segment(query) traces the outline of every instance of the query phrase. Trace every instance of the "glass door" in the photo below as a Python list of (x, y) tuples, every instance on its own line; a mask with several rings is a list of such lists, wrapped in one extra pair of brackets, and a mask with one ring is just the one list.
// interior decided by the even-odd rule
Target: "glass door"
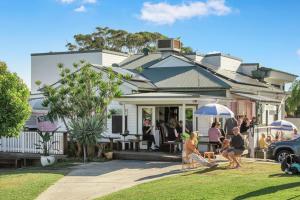
[(155, 107), (153, 106), (140, 106), (138, 109), (138, 134), (142, 135), (143, 133), (143, 127), (146, 126), (152, 126), (153, 128), (152, 132), (154, 133), (155, 129)]
[(186, 119), (186, 127), (190, 132), (195, 131), (196, 131), (196, 119), (194, 114), (195, 110), (195, 107), (187, 107), (185, 112), (187, 113), (185, 113)]
[[(196, 106), (186, 106), (185, 111), (185, 121), (186, 127), (190, 132), (195, 131), (197, 131), (196, 122), (196, 115), (195, 117), (194, 113), (196, 110)], [(179, 120), (182, 120), (183, 122), (182, 115), (182, 107), (181, 105), (179, 112)]]

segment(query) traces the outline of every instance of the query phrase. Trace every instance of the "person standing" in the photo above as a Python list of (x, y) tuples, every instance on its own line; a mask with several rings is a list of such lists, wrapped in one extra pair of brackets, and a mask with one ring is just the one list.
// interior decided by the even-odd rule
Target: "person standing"
[(257, 125), (257, 122), (256, 117), (252, 117), (252, 119), (250, 123), (249, 129), (248, 130), (248, 134), (246, 138), (248, 141), (248, 148), (250, 151), (250, 157), (254, 158), (255, 155), (254, 140), (255, 125)]
[(236, 119), (232, 117), (233, 118), (228, 118), (225, 123), (224, 127), (226, 135), (227, 140), (228, 139), (232, 139), (231, 138), (233, 135), (233, 128), (238, 126), (238, 123)]
[(242, 122), (240, 128), (240, 134), (243, 136), (244, 140), (246, 143), (245, 145), (247, 149), (249, 146), (249, 131), (248, 131), (250, 128), (250, 120), (246, 117), (245, 117)]
[(248, 134), (248, 130), (250, 127), (250, 120), (246, 117), (245, 117), (242, 122), (240, 128), (240, 133), (243, 135), (248, 135), (247, 132)]

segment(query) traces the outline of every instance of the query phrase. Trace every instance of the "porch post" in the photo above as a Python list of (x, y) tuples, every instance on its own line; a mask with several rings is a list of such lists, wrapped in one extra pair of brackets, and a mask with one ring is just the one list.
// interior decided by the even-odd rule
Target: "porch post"
[(183, 121), (182, 126), (183, 126), (182, 129), (182, 135), (185, 131), (186, 123), (186, 115), (185, 117), (186, 111), (186, 104), (182, 104), (182, 123)]
[(126, 133), (125, 132), (125, 104), (123, 104), (122, 109), (122, 134)]
[[(123, 104), (122, 109), (122, 134), (125, 134), (125, 104)], [(125, 138), (124, 136), (124, 141), (122, 143), (122, 150), (125, 150)]]

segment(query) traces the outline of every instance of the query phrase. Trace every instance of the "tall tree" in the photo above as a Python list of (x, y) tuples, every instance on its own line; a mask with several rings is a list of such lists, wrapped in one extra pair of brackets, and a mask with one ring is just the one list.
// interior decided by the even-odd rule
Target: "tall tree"
[(16, 73), (12, 73), (7, 70), (7, 66), (4, 62), (0, 62), (0, 136), (11, 137), (18, 136), (23, 128), (26, 121), (29, 118), (31, 111), (29, 103), (29, 97), (30, 95), (29, 90), (24, 82), (18, 77)]
[[(128, 78), (116, 73), (110, 68), (103, 68), (99, 70), (94, 69), (91, 64), (82, 61), (78, 64), (74, 63), (75, 72), (71, 73), (71, 69), (64, 67), (64, 64), (59, 64), (58, 67), (61, 79), (60, 81), (61, 85), (57, 87), (46, 85), (43, 88), (45, 99), (43, 103), (44, 106), (49, 106), (50, 110), (48, 115), (51, 120), (57, 120), (58, 118), (62, 118), (71, 136), (81, 144), (83, 145), (84, 157), (84, 161), (86, 161), (86, 151), (87, 145), (96, 143), (98, 138), (100, 138), (105, 128), (105, 122), (107, 115), (107, 107), (113, 98), (120, 96), (121, 92), (119, 88), (123, 78)], [(68, 118), (69, 123), (66, 122)]]
[(295, 80), (290, 89), (290, 93), (291, 93), (289, 97), (287, 98), (286, 103), (286, 112), (290, 115), (294, 115), (294, 114), (298, 109), (299, 111), (300, 101), (300, 80)]
[[(70, 51), (79, 50), (79, 51), (86, 50), (104, 49), (109, 50), (121, 52), (134, 53), (140, 53), (144, 48), (148, 48), (151, 52), (156, 50), (156, 41), (159, 39), (164, 39), (168, 37), (158, 32), (150, 32), (144, 31), (142, 32), (130, 33), (124, 30), (113, 29), (106, 27), (97, 27), (95, 32), (88, 34), (78, 34), (74, 36), (75, 43), (67, 43), (66, 46)], [(191, 53), (192, 49), (189, 47), (185, 47), (183, 53)]]

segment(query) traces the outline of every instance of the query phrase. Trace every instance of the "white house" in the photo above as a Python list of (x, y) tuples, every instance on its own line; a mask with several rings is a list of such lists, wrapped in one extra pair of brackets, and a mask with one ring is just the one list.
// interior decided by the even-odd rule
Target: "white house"
[(158, 47), (157, 52), (131, 55), (103, 50), (39, 53), (31, 54), (31, 72), (32, 98), (42, 97), (34, 81), (39, 80), (47, 84), (59, 84), (59, 75), (56, 67), (58, 63), (62, 63), (66, 66), (70, 66), (74, 63), (83, 59), (92, 64), (96, 70), (101, 70), (112, 65), (115, 72), (124, 74), (128, 73), (132, 74), (132, 80), (125, 80), (121, 87), (123, 92), (122, 97), (114, 100), (109, 106), (108, 110), (114, 110), (114, 116), (107, 120), (107, 135), (118, 135), (127, 131), (131, 134), (142, 135), (143, 120), (151, 117), (154, 128), (157, 121), (168, 123), (171, 117), (175, 117), (191, 130), (196, 130), (205, 136), (213, 119), (209, 117), (196, 117), (193, 113), (199, 107), (210, 102), (217, 102), (227, 106), (238, 116), (258, 117), (260, 124), (267, 125), (273, 121), (284, 117), (284, 106), (286, 97), (285, 84), (293, 82), (297, 76), (292, 74), (265, 67), (258, 63), (243, 63), (242, 59), (229, 55), (220, 53), (208, 54), (180, 54), (180, 42), (174, 39), (158, 40)]

